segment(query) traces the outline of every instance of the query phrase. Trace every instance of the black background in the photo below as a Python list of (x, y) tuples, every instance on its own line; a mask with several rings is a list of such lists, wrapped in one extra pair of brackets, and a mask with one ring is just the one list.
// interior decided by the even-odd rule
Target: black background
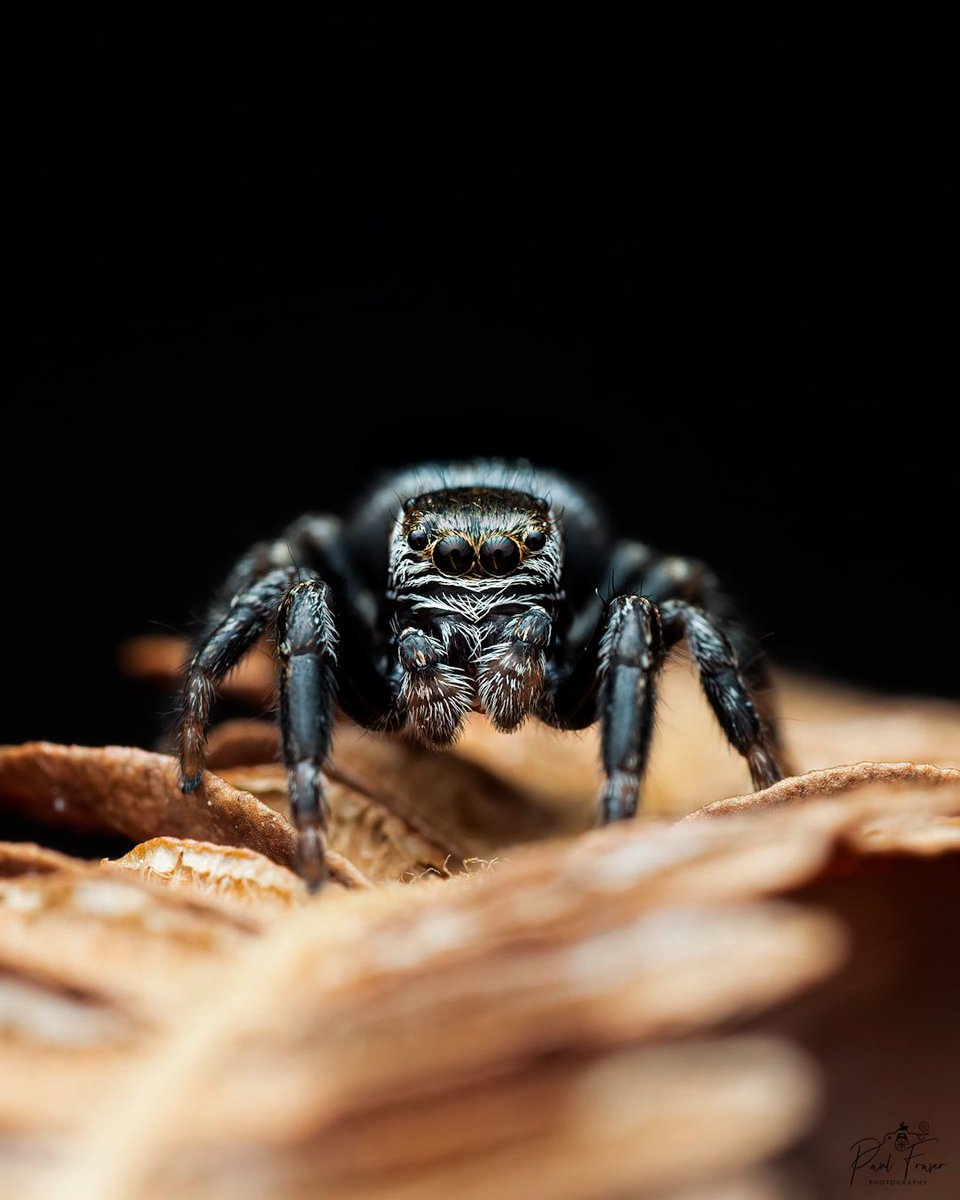
[(363, 480), (387, 465), (489, 452), (575, 472), (603, 496), (624, 533), (711, 560), (736, 593), (778, 661), (891, 690), (960, 694), (957, 624), (955, 399), (944, 373), (946, 322), (938, 296), (939, 188), (922, 105), (906, 105), (889, 73), (881, 87), (847, 86), (849, 63), (820, 64), (774, 97), (772, 74), (746, 85), (722, 71), (683, 108), (676, 80), (663, 90), (571, 43), (562, 62), (518, 59), (511, 74), (536, 81), (524, 103), (505, 95), (498, 70), (447, 64), (427, 80), (401, 56), (386, 77), (365, 40), (338, 34), (355, 56), (327, 94), (259, 118), (260, 83), (247, 74), (186, 111), (156, 103), (122, 85), (90, 99), (100, 46), (76, 84), (29, 108), (28, 153), (13, 174), (13, 373), (17, 389), (3, 419), (5, 696), (2, 740), (152, 741), (165, 703), (118, 678), (115, 647), (133, 633), (186, 629), (238, 552), (303, 510), (341, 510)]

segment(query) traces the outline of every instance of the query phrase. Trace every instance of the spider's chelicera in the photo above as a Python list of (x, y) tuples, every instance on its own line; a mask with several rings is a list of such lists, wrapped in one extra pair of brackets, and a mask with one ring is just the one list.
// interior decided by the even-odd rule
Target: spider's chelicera
[(407, 730), (426, 744), (442, 746), (454, 740), (467, 713), (479, 709), (502, 731), (514, 731), (529, 715), (562, 729), (581, 729), (599, 720), (605, 781), (598, 811), (605, 823), (635, 814), (653, 723), (656, 677), (667, 653), (683, 639), (699, 670), (704, 692), (728, 740), (747, 760), (755, 788), (767, 787), (782, 776), (761, 656), (737, 624), (714, 577), (701, 563), (657, 554), (637, 541), (615, 541), (595, 500), (564, 477), (496, 460), (442, 466), (430, 465), (394, 476), (372, 492), (350, 518), (303, 516), (275, 542), (256, 545), (237, 563), (197, 642), (184, 684), (179, 733), (181, 787), (192, 792), (203, 774), (205, 733), (215, 686), (264, 632), (274, 631), (280, 670), (280, 725), (302, 875), (315, 887), (324, 879), (325, 804), (321, 771), (331, 743), (335, 701), (348, 716), (368, 729)]

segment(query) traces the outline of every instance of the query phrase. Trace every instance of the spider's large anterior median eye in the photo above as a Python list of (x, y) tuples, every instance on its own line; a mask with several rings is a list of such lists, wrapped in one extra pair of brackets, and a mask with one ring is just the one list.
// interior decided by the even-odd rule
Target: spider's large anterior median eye
[(424, 529), (416, 528), (411, 531), (408, 535), (407, 542), (411, 549), (418, 551), (422, 551), (428, 545), (429, 539), (428, 535)]
[(443, 574), (450, 576), (456, 576), (464, 574), (472, 568), (474, 561), (474, 548), (466, 539), (458, 535), (448, 535), (440, 540), (433, 548), (433, 562)]
[(543, 548), (546, 541), (546, 535), (541, 529), (532, 529), (525, 535), (524, 544), (528, 550), (535, 552)]
[(498, 576), (510, 574), (519, 565), (521, 556), (519, 547), (513, 539), (504, 535), (494, 535), (485, 538), (482, 544), (480, 554), (482, 568), (488, 574)]

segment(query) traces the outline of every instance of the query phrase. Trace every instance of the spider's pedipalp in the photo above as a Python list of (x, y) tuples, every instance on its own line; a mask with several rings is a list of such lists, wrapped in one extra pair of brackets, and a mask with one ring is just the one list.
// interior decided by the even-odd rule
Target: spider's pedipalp
[(544, 686), (547, 650), (552, 634), (552, 620), (543, 606), (533, 605), (525, 613), (509, 619), (494, 644), (485, 649), (477, 662), (478, 694), (484, 711), (499, 730), (506, 732), (516, 729), (523, 720), (534, 711)]
[(401, 671), (399, 698), (410, 724), (411, 732), (427, 745), (446, 746), (458, 736), (464, 716), (473, 706), (473, 692), (464, 670), (448, 660), (448, 648), (439, 640), (411, 626), (400, 634), (398, 644), (398, 658)]

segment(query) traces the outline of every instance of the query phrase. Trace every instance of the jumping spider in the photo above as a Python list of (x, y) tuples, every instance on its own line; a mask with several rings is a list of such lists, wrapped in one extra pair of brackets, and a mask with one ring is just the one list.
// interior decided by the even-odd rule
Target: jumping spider
[(514, 731), (529, 714), (560, 729), (581, 729), (599, 720), (605, 777), (599, 816), (605, 823), (634, 815), (653, 726), (656, 676), (671, 648), (685, 639), (708, 700), (727, 738), (748, 763), (755, 788), (765, 788), (782, 777), (776, 732), (765, 704), (765, 675), (760, 655), (736, 624), (712, 574), (699, 563), (659, 555), (637, 541), (614, 541), (595, 501), (563, 476), (492, 460), (422, 467), (388, 478), (344, 523), (332, 516), (304, 516), (274, 542), (255, 545), (236, 566), (197, 641), (185, 679), (179, 728), (180, 780), (185, 793), (197, 787), (204, 769), (205, 733), (215, 686), (265, 631), (274, 629), (280, 668), (280, 723), (293, 819), (299, 831), (299, 870), (313, 888), (324, 880), (325, 802), (321, 771), (329, 750), (336, 702), (351, 719), (373, 730), (408, 730), (423, 743), (443, 747), (456, 737), (466, 713), (479, 709), (500, 731)]

